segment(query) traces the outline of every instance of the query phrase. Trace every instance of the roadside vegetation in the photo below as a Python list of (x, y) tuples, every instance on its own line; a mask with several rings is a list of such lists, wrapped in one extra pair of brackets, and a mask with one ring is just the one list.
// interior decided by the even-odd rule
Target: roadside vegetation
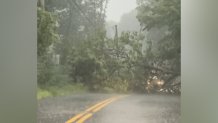
[(43, 89), (39, 87), (37, 89), (37, 99), (41, 99), (49, 97), (62, 96), (68, 95), (72, 94), (85, 93), (87, 92), (87, 88), (81, 84), (73, 84), (75, 85), (70, 84), (66, 84), (66, 85), (60, 87), (56, 86), (52, 86), (44, 88)]
[(122, 93), (130, 92), (151, 93), (165, 93), (180, 94), (181, 83), (180, 76), (180, 64), (181, 59), (180, 42), (180, 0), (170, 0), (166, 1), (162, 0), (157, 1), (149, 0), (138, 0), (137, 14), (137, 18), (141, 25), (141, 31), (123, 32), (118, 36), (117, 26), (114, 25), (114, 38), (109, 38), (106, 34), (105, 24), (106, 10), (109, 0), (96, 0), (92, 1), (82, 0), (45, 0), (43, 4), (41, 0), (39, 0), (37, 12), (37, 37), (38, 75), (38, 93), (37, 98), (40, 99), (47, 97), (67, 95), (73, 93), (90, 92), (100, 92), (111, 93), (115, 92)]

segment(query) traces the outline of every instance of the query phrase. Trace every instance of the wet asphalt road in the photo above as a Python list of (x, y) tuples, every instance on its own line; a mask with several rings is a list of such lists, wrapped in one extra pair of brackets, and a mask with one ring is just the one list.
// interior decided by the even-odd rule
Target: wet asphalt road
[[(84, 123), (179, 123), (180, 119), (180, 96), (169, 96), (147, 95), (134, 95), (129, 95), (123, 98), (121, 98), (111, 103), (105, 107), (101, 110), (97, 112), (89, 119)], [(61, 97), (43, 99), (38, 102), (38, 123), (63, 123), (71, 118), (75, 115), (81, 112), (100, 101), (111, 97), (116, 96), (113, 94), (79, 94), (81, 95), (76, 95)]]

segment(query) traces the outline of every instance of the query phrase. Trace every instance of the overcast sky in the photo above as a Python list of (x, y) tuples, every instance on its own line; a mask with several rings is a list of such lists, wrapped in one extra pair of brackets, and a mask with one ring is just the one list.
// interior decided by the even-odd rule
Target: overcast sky
[(112, 21), (110, 20), (117, 22), (119, 22), (121, 17), (124, 13), (128, 13), (129, 12), (135, 8), (136, 8), (136, 0), (109, 0), (107, 11), (106, 16), (107, 16), (106, 20), (108, 21)]

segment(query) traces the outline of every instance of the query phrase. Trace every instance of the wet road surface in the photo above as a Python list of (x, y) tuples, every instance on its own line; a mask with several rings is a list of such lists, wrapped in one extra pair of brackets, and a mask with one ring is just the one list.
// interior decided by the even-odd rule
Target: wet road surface
[[(111, 103), (102, 109), (97, 112), (93, 114), (93, 116), (86, 120), (85, 123), (179, 123), (180, 119), (180, 96), (169, 96), (147, 95), (128, 95), (121, 98)], [(92, 106), (98, 102), (111, 97), (116, 96), (113, 94), (83, 94), (79, 95), (76, 95), (61, 97), (43, 99), (38, 102), (38, 123), (63, 123), (70, 119), (77, 114), (82, 112), (88, 108)]]

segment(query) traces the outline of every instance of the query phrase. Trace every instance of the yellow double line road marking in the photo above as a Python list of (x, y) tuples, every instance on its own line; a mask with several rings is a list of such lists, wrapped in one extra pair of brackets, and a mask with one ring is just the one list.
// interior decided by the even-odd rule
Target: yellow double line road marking
[(83, 123), (83, 122), (91, 117), (92, 117), (93, 114), (91, 113), (89, 113), (87, 114), (77, 121), (76, 123)]
[(72, 123), (76, 121), (78, 121), (75, 123), (83, 123), (83, 122), (91, 117), (92, 117), (93, 113), (97, 112), (98, 111), (106, 106), (119, 98), (121, 97), (117, 96), (115, 97), (113, 97), (102, 101), (89, 108), (83, 112), (73, 117), (64, 123)]

